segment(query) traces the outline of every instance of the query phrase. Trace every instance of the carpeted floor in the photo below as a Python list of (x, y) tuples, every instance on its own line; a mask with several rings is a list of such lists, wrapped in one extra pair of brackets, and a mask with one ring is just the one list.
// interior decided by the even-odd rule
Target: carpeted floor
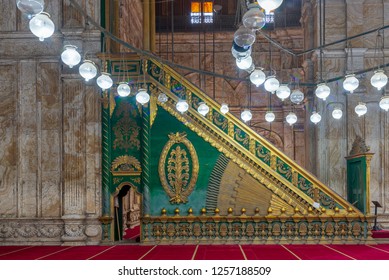
[(389, 244), (367, 245), (157, 245), (153, 246), (136, 244), (124, 245), (98, 246), (0, 246), (0, 260), (389, 260)]

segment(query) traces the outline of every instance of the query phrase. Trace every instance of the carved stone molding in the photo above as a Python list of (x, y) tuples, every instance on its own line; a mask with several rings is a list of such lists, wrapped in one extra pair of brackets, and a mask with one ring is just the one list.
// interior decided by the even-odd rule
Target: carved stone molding
[(356, 155), (359, 154), (364, 154), (369, 152), (370, 151), (370, 147), (366, 145), (365, 140), (360, 136), (356, 136), (356, 137), (353, 143), (352, 148), (350, 152), (350, 156)]

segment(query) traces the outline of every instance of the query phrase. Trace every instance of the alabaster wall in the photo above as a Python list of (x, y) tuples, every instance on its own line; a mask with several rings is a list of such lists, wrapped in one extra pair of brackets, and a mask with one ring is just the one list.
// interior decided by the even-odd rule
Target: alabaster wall
[[(319, 178), (342, 196), (346, 197), (346, 162), (345, 157), (349, 155), (353, 143), (357, 135), (363, 137), (374, 154), (371, 164), (371, 200), (379, 201), (383, 207), (378, 210), (379, 215), (378, 222), (385, 227), (389, 227), (389, 196), (388, 192), (389, 174), (389, 167), (388, 158), (389, 154), (388, 113), (379, 108), (378, 104), (384, 91), (388, 92), (389, 88), (379, 91), (370, 85), (370, 79), (374, 72), (368, 72), (360, 76), (360, 87), (352, 94), (347, 94), (342, 87), (343, 79), (329, 84), (332, 91), (331, 95), (326, 102), (318, 102), (323, 121), (316, 127), (316, 174)], [(329, 43), (344, 39), (389, 24), (389, 1), (360, 0), (352, 1), (327, 0), (325, 8), (325, 43)], [(383, 63), (381, 50), (378, 50), (379, 58), (377, 58), (376, 41), (377, 31), (368, 35), (350, 41), (348, 45), (344, 42), (324, 49), (323, 58), (324, 58), (323, 77), (326, 79), (345, 76), (346, 71), (357, 71), (371, 68)], [(341, 120), (332, 119), (331, 112), (335, 102), (341, 102), (343, 109), (343, 116)], [(360, 117), (353, 111), (358, 102), (363, 102), (367, 104), (368, 110), (367, 115)], [(319, 1), (305, 1), (305, 8), (311, 7), (312, 14), (319, 14)], [(386, 63), (389, 55), (388, 44), (389, 34), (387, 30), (381, 33), (385, 41), (384, 50)], [(320, 76), (318, 52), (309, 57), (316, 65), (316, 78)], [(320, 27), (316, 19), (314, 45), (319, 45)], [(372, 205), (371, 212), (375, 213)]]
[[(0, 0), (0, 201), (0, 244), (97, 244), (101, 238), (101, 226), (97, 219), (100, 215), (100, 174), (101, 136), (99, 91), (93, 82), (86, 84), (78, 74), (78, 66), (71, 69), (61, 63), (60, 54), (64, 44), (75, 44), (81, 53), (87, 53), (89, 59), (96, 59), (95, 55), (100, 49), (100, 33), (87, 24), (84, 17), (69, 5), (68, 1), (54, 0), (46, 2), (45, 11), (49, 13), (56, 27), (55, 35), (41, 43), (30, 31), (27, 17), (19, 12), (15, 0)], [(99, 1), (86, 0), (78, 2), (94, 20), (100, 21), (100, 8)]]

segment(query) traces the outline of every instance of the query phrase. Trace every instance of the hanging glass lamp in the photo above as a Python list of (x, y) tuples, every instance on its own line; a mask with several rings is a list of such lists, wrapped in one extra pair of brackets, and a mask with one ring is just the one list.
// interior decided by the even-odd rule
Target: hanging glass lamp
[(234, 41), (238, 46), (243, 47), (247, 47), (251, 46), (255, 42), (256, 36), (255, 31), (252, 30), (242, 25), (235, 33), (234, 36)]
[(296, 89), (291, 93), (290, 98), (291, 102), (295, 104), (300, 104), (304, 99), (304, 93), (299, 90), (300, 89)]
[(120, 97), (125, 97), (129, 96), (131, 92), (131, 88), (129, 86), (126, 82), (120, 82), (117, 88), (117, 92)]
[(289, 97), (291, 92), (288, 86), (286, 85), (280, 85), (278, 89), (277, 88), (276, 93), (277, 97), (281, 99), (282, 101)]
[(389, 96), (387, 95), (382, 97), (380, 102), (379, 104), (380, 108), (386, 111), (388, 111), (389, 109)]
[(297, 121), (297, 116), (294, 112), (290, 112), (286, 117), (286, 122), (290, 125), (292, 125), (296, 123)]
[(321, 115), (315, 111), (313, 111), (312, 115), (310, 117), (311, 122), (315, 124), (319, 123), (321, 120)]
[(89, 80), (94, 78), (97, 74), (97, 68), (94, 62), (93, 62), (89, 60), (84, 60), (82, 64), (80, 65), (79, 70), (80, 75), (86, 80), (84, 81), (89, 81)]
[(333, 111), (332, 112), (332, 117), (335, 119), (341, 119), (343, 115), (343, 113), (340, 107), (335, 107)]
[(26, 14), (29, 19), (33, 18), (31, 17), (33, 16), (40, 13), (44, 10), (44, 0), (17, 0), (17, 6), (20, 11), (25, 14)]
[(388, 82), (388, 78), (386, 74), (385, 74), (383, 70), (378, 70), (373, 73), (375, 73), (371, 78), (371, 85), (379, 90), (380, 90), (384, 87), (385, 87)]
[(50, 15), (48, 13), (42, 12), (32, 17), (29, 22), (29, 26), (30, 30), (34, 35), (38, 37), (40, 41), (45, 41), (43, 40), (50, 37), (53, 35), (55, 28), (53, 21), (50, 19)]
[(248, 5), (248, 10), (244, 15), (242, 19), (242, 22), (245, 27), (254, 30), (259, 30), (263, 28), (266, 22), (266, 18), (264, 13), (260, 10), (260, 7), (257, 2), (255, 2)]
[(250, 110), (249, 109), (245, 109), (241, 114), (241, 119), (245, 122), (247, 122), (251, 120), (252, 118), (252, 114)]
[(73, 45), (66, 45), (64, 46), (64, 50), (61, 54), (61, 59), (65, 64), (69, 66), (69, 68), (73, 68), (73, 67), (81, 62), (81, 56), (77, 51), (77, 47)]
[(322, 83), (318, 85), (315, 91), (315, 95), (319, 98), (325, 101), (328, 96), (329, 96), (331, 91), (329, 87), (324, 83)]
[(158, 95), (158, 101), (162, 103), (164, 103), (168, 101), (168, 98), (166, 94), (162, 92)]
[(275, 76), (269, 76), (266, 80), (264, 84), (264, 87), (266, 91), (273, 93), (279, 88), (280, 84), (278, 80), (277, 80)]
[(268, 122), (273, 122), (275, 119), (275, 114), (271, 111), (267, 111), (265, 115), (265, 120)]
[(206, 116), (208, 114), (209, 110), (210, 110), (208, 104), (207, 106), (205, 102), (200, 102), (200, 103), (197, 110), (201, 115)]
[(257, 87), (258, 87), (264, 83), (266, 79), (266, 76), (264, 72), (263, 73), (263, 68), (256, 68), (250, 75), (250, 81)]
[(359, 84), (359, 80), (355, 77), (355, 74), (349, 74), (351, 75), (346, 75), (345, 80), (343, 82), (343, 88), (351, 93), (353, 93), (354, 90), (358, 88)]
[(113, 81), (110, 76), (110, 74), (105, 72), (101, 72), (101, 74), (96, 80), (97, 83), (100, 88), (104, 90), (108, 89), (113, 86)]
[(267, 15), (269, 12), (274, 10), (278, 8), (282, 4), (283, 0), (257, 0), (258, 3), (266, 12)]
[(140, 88), (137, 93), (136, 96), (136, 101), (142, 105), (143, 105), (149, 102), (150, 98), (150, 96), (147, 91), (146, 89), (142, 88)]
[(367, 107), (365, 103), (362, 102), (358, 102), (360, 103), (355, 107), (355, 111), (359, 117), (360, 117), (366, 114), (367, 112)]
[(189, 106), (186, 100), (179, 100), (176, 105), (176, 109), (181, 113), (182, 113), (186, 112), (189, 108)]
[(221, 113), (224, 114), (225, 114), (229, 112), (229, 109), (228, 104), (224, 103), (222, 103), (220, 109)]

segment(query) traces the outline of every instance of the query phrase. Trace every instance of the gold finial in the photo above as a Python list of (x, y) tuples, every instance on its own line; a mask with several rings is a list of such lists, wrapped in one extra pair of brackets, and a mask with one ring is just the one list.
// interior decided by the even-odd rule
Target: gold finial
[(337, 207), (334, 208), (335, 213), (339, 213), (339, 208)]
[(188, 210), (188, 214), (190, 217), (193, 213), (193, 210), (194, 209), (190, 208)]
[(230, 209), (229, 207), (227, 211), (230, 216), (233, 212), (233, 210), (230, 206)]
[(267, 211), (269, 215), (270, 214), (273, 212), (273, 211), (271, 207), (269, 207)]
[(218, 209), (220, 208), (215, 208), (214, 213), (216, 214), (214, 215), (219, 215), (220, 210)]
[(323, 206), (321, 209), (322, 213), (326, 213), (326, 210)]
[(300, 212), (300, 209), (296, 206), (294, 210), (294, 211), (296, 214)]
[(282, 207), (281, 209), (281, 213), (284, 214), (286, 211), (285, 207)]
[(165, 208), (164, 207), (161, 211), (162, 216), (165, 216), (167, 212)]
[(177, 215), (177, 217), (180, 213), (179, 207), (178, 209), (177, 207), (174, 211), (175, 215)]
[(259, 215), (260, 211), (260, 209), (258, 207), (254, 209), (256, 210), (254, 211), (255, 213), (255, 215)]
[(349, 207), (348, 210), (348, 212), (353, 212), (353, 208), (351, 207)]
[(244, 208), (241, 209), (241, 214), (244, 215), (245, 215), (246, 211), (246, 209)]
[(207, 211), (206, 208), (202, 208), (201, 211), (201, 213), (202, 215), (206, 215)]
[(313, 208), (310, 206), (308, 207), (308, 211), (311, 215), (313, 211)]

